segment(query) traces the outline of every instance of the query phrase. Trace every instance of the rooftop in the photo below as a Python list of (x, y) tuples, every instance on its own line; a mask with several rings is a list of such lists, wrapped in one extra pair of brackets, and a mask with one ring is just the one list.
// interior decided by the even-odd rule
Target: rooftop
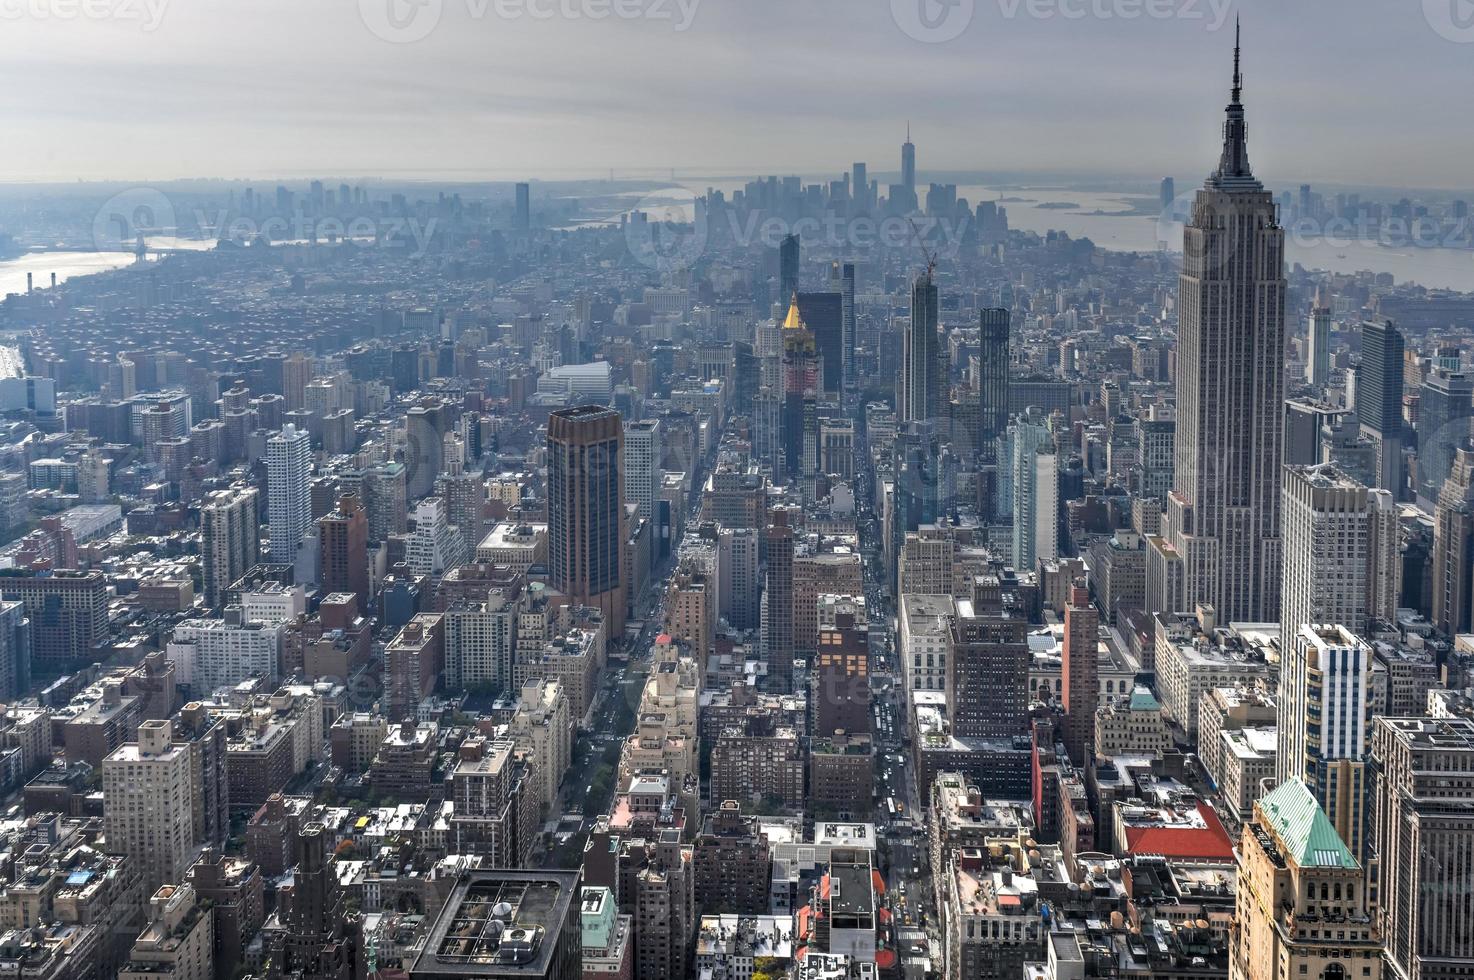
[(1258, 801), (1257, 806), (1285, 848), (1301, 867), (1340, 868), (1359, 871), (1359, 865), (1307, 787), (1301, 781), (1290, 779)]
[(456, 883), (411, 971), (416, 976), (473, 977), (480, 976), (517, 976), (540, 977), (547, 975), (577, 893), (580, 875), (577, 871), (471, 871)]

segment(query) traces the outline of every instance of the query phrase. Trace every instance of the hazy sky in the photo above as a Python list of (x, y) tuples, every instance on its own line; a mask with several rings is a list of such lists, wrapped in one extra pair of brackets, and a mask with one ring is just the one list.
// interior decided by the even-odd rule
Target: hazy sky
[[(1195, 180), (1212, 167), (1229, 80), (1234, 13), (1243, 15), (1251, 160), (1266, 179), (1474, 188), (1474, 2), (1467, 0), (393, 0), (0, 0), (0, 104), (5, 132), (0, 179), (409, 174), (547, 178), (602, 171), (840, 172), (856, 159), (893, 171), (906, 119), (912, 122), (920, 169), (1092, 171)], [(928, 23), (949, 40), (927, 42)]]

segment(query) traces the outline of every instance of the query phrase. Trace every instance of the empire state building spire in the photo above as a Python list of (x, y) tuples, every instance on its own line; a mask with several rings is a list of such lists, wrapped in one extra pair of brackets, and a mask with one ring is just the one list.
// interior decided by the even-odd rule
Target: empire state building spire
[(1222, 160), (1197, 194), (1184, 233), (1178, 307), (1177, 418), (1174, 442), (1174, 476), (1160, 537), (1148, 540), (1147, 608), (1188, 610), (1210, 605), (1221, 622), (1278, 622), (1283, 564), (1280, 524), (1284, 421), (1285, 310), (1284, 231), (1278, 224), (1272, 195), (1253, 176), (1247, 161), (1237, 45), (1232, 100), (1228, 107)]
[(1224, 126), (1224, 144), (1219, 166), (1211, 178), (1211, 183), (1230, 189), (1236, 185), (1249, 189), (1257, 189), (1261, 186), (1253, 176), (1247, 156), (1245, 114), (1241, 99), (1242, 89), (1242, 77), (1240, 69), (1240, 28), (1236, 20), (1233, 79), (1231, 101), (1226, 108), (1226, 120)]

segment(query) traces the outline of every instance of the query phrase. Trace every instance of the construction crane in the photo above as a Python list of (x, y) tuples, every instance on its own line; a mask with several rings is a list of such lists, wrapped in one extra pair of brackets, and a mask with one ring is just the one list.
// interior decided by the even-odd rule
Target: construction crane
[(926, 260), (926, 276), (929, 281), (934, 277), (934, 273), (937, 266), (937, 257), (935, 252), (927, 247), (924, 237), (914, 218), (908, 216), (908, 221), (915, 236), (918, 246)]

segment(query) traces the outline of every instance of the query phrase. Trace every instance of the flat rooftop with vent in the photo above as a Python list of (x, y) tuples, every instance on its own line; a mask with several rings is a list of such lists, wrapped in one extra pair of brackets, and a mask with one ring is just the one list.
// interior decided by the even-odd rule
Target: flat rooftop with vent
[(578, 871), (491, 871), (471, 871), (458, 881), (435, 922), (425, 944), (410, 973), (410, 978), (545, 978), (549, 980), (574, 980), (580, 973), (579, 893), (581, 876)]

